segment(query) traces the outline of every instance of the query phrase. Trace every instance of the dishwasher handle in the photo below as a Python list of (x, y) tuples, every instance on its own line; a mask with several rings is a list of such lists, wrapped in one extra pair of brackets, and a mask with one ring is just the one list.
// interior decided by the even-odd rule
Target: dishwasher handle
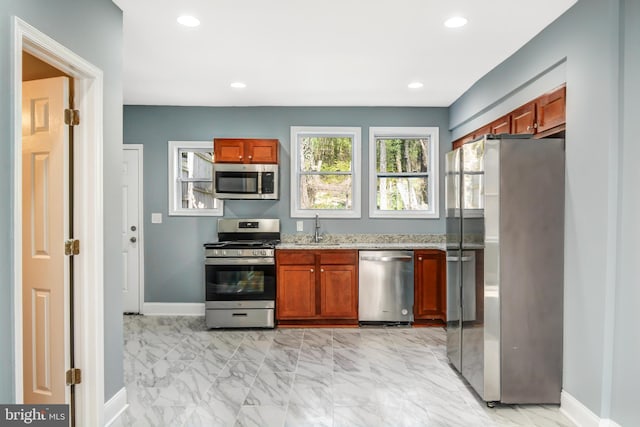
[(376, 257), (362, 256), (361, 255), (360, 260), (371, 261), (394, 262), (392, 261), (408, 262), (414, 258), (411, 256), (382, 256)]
[(449, 261), (457, 262), (458, 261), (467, 262), (472, 260), (472, 257), (466, 257), (462, 256), (464, 257), (447, 257), (446, 260)]

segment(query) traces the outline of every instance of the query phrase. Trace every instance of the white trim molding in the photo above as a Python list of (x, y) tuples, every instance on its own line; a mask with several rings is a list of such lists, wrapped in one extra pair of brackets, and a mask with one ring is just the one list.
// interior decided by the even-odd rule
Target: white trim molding
[(205, 316), (205, 303), (143, 303), (143, 314), (153, 316), (153, 315), (162, 316)]
[(83, 125), (76, 128), (74, 133), (75, 161), (73, 166), (75, 179), (74, 184), (74, 237), (82, 241), (82, 254), (74, 262), (74, 305), (75, 365), (84, 371), (82, 386), (76, 389), (76, 419), (78, 425), (104, 425), (104, 315), (103, 198), (103, 71), (19, 18), (14, 16), (12, 24), (13, 31), (11, 80), (14, 123), (12, 129), (14, 151), (13, 168), (13, 221), (14, 341), (15, 401), (21, 404), (23, 399), (22, 328), (22, 166), (22, 52), (25, 51), (47, 62), (73, 78), (75, 86), (75, 108), (82, 110)]
[[(182, 186), (178, 181), (180, 177), (179, 173), (181, 166), (180, 151), (209, 152), (213, 153), (213, 143), (210, 141), (168, 141), (168, 216), (223, 216), (224, 212), (224, 200), (214, 199), (214, 208), (184, 208), (181, 206), (182, 200)], [(213, 174), (210, 179), (213, 186)]]
[[(439, 127), (369, 127), (369, 218), (403, 218), (436, 219), (440, 218), (439, 203), (440, 194), (439, 189)], [(376, 169), (377, 159), (377, 139), (384, 137), (394, 139), (412, 138), (417, 139), (429, 139), (428, 168), (424, 175), (419, 176), (428, 178), (427, 193), (429, 210), (405, 210), (401, 211), (383, 210), (378, 209), (377, 202), (378, 189), (377, 184), (378, 174)], [(409, 177), (409, 174), (401, 176)]]
[(107, 427), (117, 421), (121, 414), (125, 412), (129, 405), (128, 406), (127, 392), (125, 387), (123, 387), (108, 401), (104, 405), (104, 411), (105, 427)]
[(561, 391), (561, 405), (560, 410), (562, 413), (579, 427), (621, 427), (615, 421), (608, 419), (602, 419), (599, 417), (573, 396), (564, 390)]
[(138, 152), (138, 219), (137, 217), (138, 231), (139, 256), (138, 293), (138, 312), (141, 312), (144, 301), (145, 266), (144, 259), (144, 192), (144, 144), (123, 144), (123, 150), (130, 150)]
[[(361, 143), (361, 127), (329, 127), (307, 126), (290, 126), (290, 152), (291, 156), (290, 171), (290, 186), (291, 190), (290, 197), (290, 214), (292, 218), (311, 218), (317, 215), (321, 218), (361, 218), (361, 185), (362, 180), (361, 161), (362, 154)], [(301, 169), (298, 142), (301, 136), (320, 137), (349, 137), (352, 141), (352, 155), (350, 176), (352, 180), (352, 206), (348, 209), (301, 209), (300, 204), (300, 182)]]

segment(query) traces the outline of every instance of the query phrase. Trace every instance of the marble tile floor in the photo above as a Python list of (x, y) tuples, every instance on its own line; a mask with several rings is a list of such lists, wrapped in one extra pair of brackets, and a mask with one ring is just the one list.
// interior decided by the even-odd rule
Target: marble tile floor
[(111, 426), (115, 427), (134, 426), (208, 427), (215, 426), (301, 427), (310, 426), (348, 427), (407, 426), (461, 427), (508, 426), (570, 427), (574, 425), (554, 406), (499, 406), (490, 410), (446, 362), (445, 332), (440, 328), (285, 329), (267, 330), (206, 330), (203, 317), (124, 316), (124, 371), (129, 407)]

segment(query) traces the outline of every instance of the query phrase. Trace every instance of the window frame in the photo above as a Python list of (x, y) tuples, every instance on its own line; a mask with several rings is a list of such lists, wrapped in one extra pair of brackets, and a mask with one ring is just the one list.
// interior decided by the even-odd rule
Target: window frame
[[(204, 151), (213, 153), (213, 141), (168, 141), (168, 216), (223, 216), (224, 210), (224, 204), (222, 200), (214, 198), (216, 207), (209, 209), (185, 208), (181, 207), (181, 187), (178, 183), (180, 162), (180, 151), (184, 150), (189, 151)], [(191, 179), (184, 182), (195, 181), (205, 181), (201, 179)], [(211, 181), (213, 184), (213, 176), (210, 176)]]
[[(407, 218), (440, 219), (439, 204), (440, 193), (439, 188), (439, 127), (369, 127), (369, 218)], [(429, 165), (427, 175), (429, 202), (430, 209), (426, 210), (400, 211), (389, 211), (377, 209), (377, 184), (378, 174), (376, 169), (377, 151), (377, 138), (430, 138)], [(406, 177), (412, 175), (407, 173)]]
[[(291, 126), (290, 147), (291, 160), (290, 165), (290, 184), (291, 188), (290, 213), (292, 218), (313, 218), (316, 214), (321, 218), (361, 218), (361, 159), (362, 155), (361, 148), (361, 127), (337, 127), (315, 126)], [(299, 153), (299, 138), (306, 136), (331, 137), (352, 137), (352, 145), (351, 173), (352, 205), (351, 209), (300, 209), (299, 190), (301, 177)]]

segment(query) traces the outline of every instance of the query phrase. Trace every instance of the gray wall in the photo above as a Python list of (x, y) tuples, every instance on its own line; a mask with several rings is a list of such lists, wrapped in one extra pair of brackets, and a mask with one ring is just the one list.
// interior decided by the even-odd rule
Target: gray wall
[(13, 42), (12, 21), (16, 15), (104, 71), (104, 170), (105, 178), (104, 195), (105, 199), (104, 216), (105, 255), (104, 300), (105, 324), (105, 399), (109, 399), (123, 386), (121, 293), (120, 226), (120, 182), (107, 177), (119, 176), (121, 165), (122, 103), (122, 12), (109, 0), (60, 0), (53, 2), (46, 0), (3, 0), (0, 4), (0, 94), (0, 160), (0, 199), (4, 201), (0, 208), (0, 346), (3, 350), (0, 354), (0, 402), (15, 402), (14, 390), (13, 353), (14, 349), (13, 274), (12, 232), (13, 164), (14, 155), (12, 121), (13, 90), (11, 86), (11, 47)]
[(638, 140), (640, 133), (640, 54), (638, 47), (640, 43), (640, 3), (636, 0), (623, 0), (621, 4), (622, 27), (621, 95), (620, 201), (620, 207), (618, 261), (618, 272), (616, 296), (615, 337), (615, 351), (613, 356), (612, 417), (621, 426), (640, 426), (640, 410), (638, 406), (638, 381), (640, 375), (640, 335), (638, 328), (638, 309), (640, 305), (640, 262), (640, 249), (638, 245), (640, 238), (640, 193), (637, 188), (640, 181), (640, 171), (637, 160), (640, 156), (640, 144)]
[[(577, 4), (517, 52), (485, 76), (451, 106), (450, 115), (454, 138), (462, 135), (478, 123), (478, 118), (495, 118), (507, 111), (506, 105), (519, 105), (532, 98), (531, 94), (550, 89), (564, 79), (567, 85), (565, 263), (564, 364), (563, 388), (600, 417), (612, 419), (623, 425), (640, 425), (640, 413), (632, 400), (637, 396), (637, 362), (640, 358), (637, 322), (633, 315), (638, 306), (638, 252), (636, 245), (640, 235), (637, 223), (639, 196), (636, 187), (640, 177), (631, 154), (638, 153), (637, 133), (638, 99), (638, 1), (621, 0), (631, 9), (624, 14), (628, 28), (623, 35), (624, 49), (619, 56), (620, 28), (619, 0), (580, 0)], [(619, 88), (620, 60), (625, 78)], [(618, 133), (621, 116), (624, 124), (622, 135)], [(624, 103), (620, 104), (620, 94), (625, 94)]]
[[(450, 135), (448, 131), (448, 108), (307, 107), (303, 108), (283, 107), (170, 107), (124, 106), (124, 142), (130, 144), (144, 144), (145, 282), (145, 302), (202, 302), (204, 294), (202, 272), (202, 243), (216, 239), (216, 217), (167, 217), (168, 204), (167, 185), (167, 140), (210, 140), (214, 137), (255, 137), (276, 138), (280, 140), (281, 168), (280, 201), (225, 201), (225, 217), (271, 217), (280, 218), (283, 233), (295, 233), (295, 219), (290, 219), (290, 156), (289, 141), (291, 125), (324, 126), (362, 126), (362, 219), (321, 219), (322, 231), (326, 233), (444, 233), (444, 219), (424, 220), (368, 219), (368, 126), (436, 126), (440, 128), (440, 149), (441, 159), (450, 146)], [(163, 224), (150, 224), (151, 212), (162, 212), (164, 220)], [(305, 232), (310, 233), (312, 229), (312, 220), (305, 220)], [(442, 207), (444, 182), (440, 181), (440, 204)]]

